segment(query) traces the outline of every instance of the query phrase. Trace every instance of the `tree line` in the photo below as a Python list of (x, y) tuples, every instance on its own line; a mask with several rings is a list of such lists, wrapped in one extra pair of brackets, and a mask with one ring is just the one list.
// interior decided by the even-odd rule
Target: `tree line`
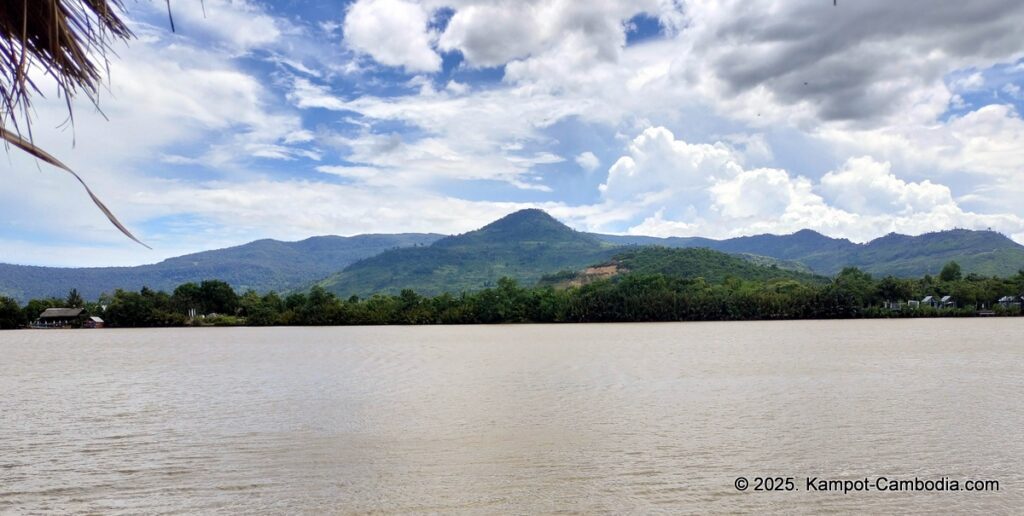
[[(88, 303), (73, 289), (66, 299), (37, 299), (20, 306), (10, 298), (0, 297), (0, 328), (24, 327), (50, 307), (83, 307), (88, 314), (100, 316), (112, 327), (165, 327), (195, 325), (346, 325), (530, 323), (801, 319), (880, 317), (969, 316), (987, 308), (999, 315), (1020, 315), (1020, 307), (1001, 307), (995, 302), (1003, 296), (1024, 296), (1024, 270), (1010, 278), (963, 275), (956, 263), (949, 263), (937, 277), (906, 279), (889, 276), (878, 279), (856, 268), (847, 268), (828, 282), (816, 283), (789, 279), (744, 281), (731, 277), (715, 284), (700, 278), (671, 277), (659, 274), (628, 274), (565, 289), (554, 286), (525, 287), (505, 277), (493, 289), (426, 297), (406, 289), (399, 294), (341, 299), (321, 287), (290, 294), (246, 292), (238, 294), (228, 283), (216, 280), (182, 284), (171, 293), (143, 288), (139, 292), (119, 290)], [(930, 297), (953, 296), (955, 308), (938, 309), (930, 307), (891, 309), (886, 304)]]

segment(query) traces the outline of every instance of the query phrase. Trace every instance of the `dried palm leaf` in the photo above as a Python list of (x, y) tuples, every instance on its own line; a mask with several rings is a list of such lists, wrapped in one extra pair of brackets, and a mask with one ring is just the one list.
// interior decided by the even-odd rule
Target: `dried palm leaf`
[(79, 181), (94, 203), (105, 215), (112, 224), (128, 237), (134, 241), (147, 248), (152, 249), (133, 235), (117, 218), (93, 192), (79, 175), (60, 161), (48, 153), (23, 138), (0, 127), (0, 138), (6, 141), (28, 153), (40, 160), (66, 171)]
[(121, 0), (1, 0), (0, 5), (0, 139), (43, 161), (70, 173), (80, 182), (95, 204), (120, 231), (143, 246), (100, 200), (77, 173), (32, 143), (30, 119), (31, 97), (41, 93), (28, 74), (29, 67), (36, 66), (56, 82), (58, 94), (65, 99), (71, 116), (71, 99), (81, 93), (95, 103), (111, 42), (131, 38), (133, 34), (118, 14), (122, 9)]

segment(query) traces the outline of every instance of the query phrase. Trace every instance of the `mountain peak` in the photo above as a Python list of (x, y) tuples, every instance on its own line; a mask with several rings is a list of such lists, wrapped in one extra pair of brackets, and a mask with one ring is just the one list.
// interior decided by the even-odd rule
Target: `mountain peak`
[(392, 250), (356, 263), (323, 281), (322, 286), (339, 295), (367, 295), (379, 292), (395, 293), (407, 288), (423, 294), (455, 293), (476, 290), (496, 284), (502, 277), (511, 277), (527, 285), (532, 284), (545, 274), (568, 269), (573, 270), (606, 260), (611, 256), (613, 247), (605, 244), (592, 235), (575, 231), (541, 210), (529, 209), (514, 212), (479, 229), (439, 240), (429, 247)]
[(802, 229), (792, 234), (794, 236), (809, 237), (822, 237), (829, 238), (824, 235), (816, 231), (809, 229)]
[(537, 209), (523, 209), (507, 215), (484, 226), (481, 230), (485, 230), (513, 226), (538, 224), (547, 225), (555, 225), (570, 229), (543, 210)]
[(590, 236), (576, 231), (559, 221), (541, 209), (524, 209), (512, 213), (485, 226), (473, 233), (480, 235), (485, 235), (489, 238), (506, 242), (521, 241), (531, 241), (564, 242), (585, 240), (589, 243), (598, 244), (597, 240)]
[(590, 235), (576, 231), (562, 223), (541, 209), (524, 209), (509, 214), (477, 230), (439, 240), (435, 245), (441, 247), (448, 247), (488, 243), (502, 246), (527, 242), (557, 244), (577, 243), (595, 247), (601, 247), (600, 241)]

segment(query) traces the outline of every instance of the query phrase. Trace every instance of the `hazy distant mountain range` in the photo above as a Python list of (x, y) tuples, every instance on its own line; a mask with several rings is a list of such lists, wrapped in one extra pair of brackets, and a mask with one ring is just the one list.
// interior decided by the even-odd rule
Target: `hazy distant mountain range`
[(90, 299), (117, 288), (137, 290), (143, 286), (169, 291), (183, 282), (222, 278), (239, 290), (286, 291), (306, 289), (317, 282), (339, 295), (365, 295), (377, 292), (395, 293), (407, 287), (425, 294), (471, 290), (492, 285), (505, 275), (529, 284), (561, 271), (575, 271), (608, 261), (635, 246), (659, 246), (675, 248), (705, 248), (735, 255), (744, 265), (717, 254), (641, 254), (645, 264), (667, 259), (684, 261), (687, 265), (671, 264), (667, 270), (691, 275), (722, 275), (724, 268), (735, 270), (735, 276), (762, 276), (768, 272), (748, 268), (746, 263), (769, 269), (833, 275), (846, 266), (856, 266), (875, 275), (918, 276), (937, 273), (949, 260), (956, 260), (966, 273), (1009, 276), (1024, 268), (1024, 247), (992, 231), (952, 230), (913, 237), (893, 234), (862, 244), (827, 237), (807, 229), (791, 235), (763, 235), (720, 240), (701, 238), (664, 238), (591, 234), (574, 231), (540, 210), (520, 210), (473, 232), (460, 235), (414, 234), (315, 237), (297, 242), (262, 240), (231, 248), (196, 253), (138, 267), (87, 268), (56, 268), (0, 264), (0, 293), (21, 300), (50, 296), (62, 296), (72, 287)]
[(892, 275), (906, 277), (918, 277), (939, 272), (944, 264), (955, 259), (965, 271), (985, 275), (1011, 276), (1024, 267), (1024, 247), (998, 232), (956, 229), (917, 236), (890, 234), (863, 244), (857, 244), (845, 239), (834, 239), (810, 230), (803, 230), (790, 235), (762, 235), (720, 240), (701, 238), (666, 238), (619, 236), (601, 236), (604, 240), (618, 244), (655, 245), (684, 248), (703, 247), (729, 253), (746, 253), (801, 263), (817, 274), (834, 275), (847, 266), (854, 266), (878, 276)]
[(95, 299), (102, 293), (119, 288), (134, 290), (147, 286), (153, 289), (170, 291), (182, 283), (207, 279), (222, 279), (241, 291), (251, 288), (260, 291), (285, 291), (304, 288), (357, 261), (395, 248), (428, 245), (444, 236), (431, 234), (396, 234), (392, 235), (362, 235), (350, 237), (331, 236), (315, 237), (296, 242), (284, 242), (266, 239), (224, 249), (201, 252), (168, 259), (156, 264), (130, 267), (74, 268), (40, 267), (0, 264), (0, 293), (22, 301), (50, 296), (64, 297), (70, 288), (77, 288), (86, 299)]

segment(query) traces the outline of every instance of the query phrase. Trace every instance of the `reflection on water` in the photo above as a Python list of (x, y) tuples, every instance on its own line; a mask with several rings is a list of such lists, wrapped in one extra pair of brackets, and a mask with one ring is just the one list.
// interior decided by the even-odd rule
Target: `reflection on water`
[[(987, 320), (838, 321), (542, 326), (25, 331), (0, 333), (0, 512), (411, 512), (693, 512), (962, 511), (1010, 512), (1024, 505), (1024, 359), (1020, 319)], [(992, 478), (1002, 482), (998, 493), (739, 493), (732, 483), (737, 476), (793, 475), (803, 490), (803, 477)]]

